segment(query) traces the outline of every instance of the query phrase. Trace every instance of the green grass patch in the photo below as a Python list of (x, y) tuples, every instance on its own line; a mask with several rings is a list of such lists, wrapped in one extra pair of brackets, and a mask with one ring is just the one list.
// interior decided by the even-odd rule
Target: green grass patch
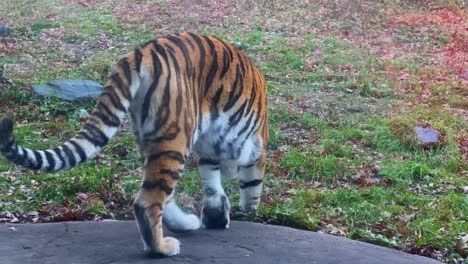
[(284, 158), (280, 161), (281, 166), (288, 171), (291, 176), (292, 177), (299, 180), (317, 180), (330, 183), (335, 181), (344, 175), (344, 169), (343, 165), (335, 155), (331, 154), (323, 156), (318, 156), (310, 152), (300, 151), (295, 148), (290, 147)]
[(31, 26), (31, 30), (35, 32), (38, 32), (44, 29), (55, 28), (59, 27), (59, 25), (57, 22), (45, 21), (40, 21), (33, 23)]

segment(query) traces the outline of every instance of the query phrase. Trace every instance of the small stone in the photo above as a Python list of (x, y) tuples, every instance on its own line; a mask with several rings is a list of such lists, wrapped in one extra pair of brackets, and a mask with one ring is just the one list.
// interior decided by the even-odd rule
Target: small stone
[(425, 128), (417, 126), (416, 128), (415, 126), (415, 131), (418, 139), (421, 144), (425, 145), (434, 144), (438, 142), (438, 140), (440, 133), (439, 131), (431, 128)]
[(97, 98), (102, 92), (102, 87), (99, 83), (89, 80), (81, 80), (68, 79), (64, 80), (54, 80), (44, 85), (33, 85), (33, 93), (38, 97), (56, 97), (65, 101), (82, 101)]
[(0, 26), (0, 37), (5, 37), (9, 35), (10, 35), (11, 31), (11, 29), (5, 26)]

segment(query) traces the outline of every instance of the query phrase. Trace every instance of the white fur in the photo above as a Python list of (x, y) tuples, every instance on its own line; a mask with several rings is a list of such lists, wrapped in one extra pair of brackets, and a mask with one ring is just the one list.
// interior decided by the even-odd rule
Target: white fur
[(68, 146), (70, 149), (75, 159), (75, 161), (80, 161), (81, 159), (77, 151), (76, 152), (76, 148), (69, 142), (66, 142), (64, 145)]
[(34, 154), (32, 150), (25, 148), (23, 149), (27, 152), (27, 156), (30, 161), (35, 164), (37, 163), (35, 162), (37, 162)]
[(221, 177), (220, 170), (212, 170), (209, 165), (200, 165), (199, 168), (202, 184), (204, 188), (210, 187), (211, 188), (217, 191), (218, 193), (223, 194), (225, 193), (223, 187), (222, 189), (221, 181)]
[(192, 214), (187, 214), (182, 211), (177, 205), (173, 199), (165, 204), (163, 212), (163, 220), (166, 225), (170, 229), (174, 231), (190, 231), (195, 230), (200, 228), (201, 224), (200, 220), (196, 215)]
[[(74, 141), (76, 141), (82, 148), (85, 152), (86, 156), (88, 160), (93, 158), (96, 154), (100, 152), (101, 148), (96, 146), (87, 140), (83, 139), (76, 139), (75, 137)], [(107, 132), (105, 128), (103, 133), (108, 134), (105, 132)]]
[[(249, 211), (256, 210), (258, 206), (260, 198), (261, 188), (262, 184), (246, 188), (240, 189), (240, 202), (239, 202), (241, 210), (245, 211)], [(261, 173), (257, 166), (252, 166), (247, 168), (241, 167), (239, 173), (239, 178), (241, 181), (248, 182), (261, 178)]]
[(50, 150), (46, 150), (45, 152), (47, 152), (52, 155), (53, 158), (55, 162), (55, 168), (53, 169), (57, 168), (57, 165), (61, 165), (61, 162), (57, 155), (54, 154), (56, 153)]

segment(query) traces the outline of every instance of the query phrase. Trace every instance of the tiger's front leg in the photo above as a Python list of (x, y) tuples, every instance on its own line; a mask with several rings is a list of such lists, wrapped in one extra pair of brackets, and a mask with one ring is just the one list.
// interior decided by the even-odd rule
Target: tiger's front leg
[(134, 211), (138, 226), (144, 246), (146, 252), (151, 255), (159, 255), (170, 256), (179, 254), (180, 250), (180, 242), (175, 238), (163, 236), (162, 223), (163, 212), (166, 201), (169, 201), (178, 180), (185, 160), (184, 155), (180, 152), (172, 150), (165, 150), (163, 151), (158, 151), (150, 155), (145, 159), (145, 163), (143, 179), (140, 189), (134, 202)]

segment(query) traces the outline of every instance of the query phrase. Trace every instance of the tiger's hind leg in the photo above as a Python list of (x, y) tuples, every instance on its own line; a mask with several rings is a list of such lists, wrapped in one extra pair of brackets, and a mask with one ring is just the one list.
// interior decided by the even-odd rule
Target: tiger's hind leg
[(240, 198), (240, 210), (248, 212), (257, 210), (260, 201), (266, 162), (266, 154), (264, 150), (256, 162), (239, 167), (239, 176)]
[(177, 239), (170, 237), (163, 237), (162, 222), (163, 212), (166, 206), (170, 209), (175, 205), (170, 201), (184, 165), (185, 159), (185, 153), (173, 149), (147, 148), (152, 150), (145, 159), (144, 173), (141, 187), (134, 202), (134, 211), (138, 226), (144, 246), (146, 252), (151, 255), (158, 255), (171, 256), (180, 253), (180, 244)]
[(221, 184), (220, 161), (201, 158), (199, 164), (199, 170), (202, 182), (203, 189), (204, 195), (203, 193), (202, 211), (201, 216), (202, 222), (205, 228), (214, 229), (218, 229), (227, 228), (230, 222), (229, 213), (231, 207), (229, 201)]

